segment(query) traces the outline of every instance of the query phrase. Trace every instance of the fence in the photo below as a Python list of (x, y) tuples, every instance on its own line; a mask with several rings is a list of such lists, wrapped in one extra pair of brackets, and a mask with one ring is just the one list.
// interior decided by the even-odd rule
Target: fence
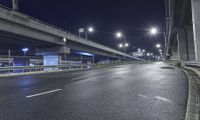
[(6, 67), (0, 67), (0, 74), (11, 73), (16, 73), (31, 72), (46, 71), (55, 71), (70, 70), (77, 70), (92, 69), (93, 67), (93, 65), (83, 64), (79, 64), (81, 65), (65, 65), (49, 66), (22, 66)]

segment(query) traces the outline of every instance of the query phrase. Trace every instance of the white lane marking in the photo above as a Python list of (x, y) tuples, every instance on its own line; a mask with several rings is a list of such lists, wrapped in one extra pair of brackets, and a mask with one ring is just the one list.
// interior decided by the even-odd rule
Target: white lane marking
[(48, 94), (59, 91), (63, 90), (61, 89), (54, 89), (56, 90), (52, 90), (48, 91), (35, 94), (27, 96), (25, 97), (28, 98), (29, 98), (43, 95)]
[(163, 97), (157, 96), (156, 95), (156, 99), (160, 100), (161, 101), (169, 103), (173, 103), (174, 102), (169, 99)]
[(140, 94), (138, 94), (138, 96), (143, 98), (148, 99), (148, 97), (144, 95)]
[(72, 73), (72, 75), (74, 75), (83, 74), (81, 72), (79, 73)]

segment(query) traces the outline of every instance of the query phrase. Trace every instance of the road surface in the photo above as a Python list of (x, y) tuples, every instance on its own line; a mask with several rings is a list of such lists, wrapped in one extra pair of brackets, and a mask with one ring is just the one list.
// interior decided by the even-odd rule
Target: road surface
[(100, 69), (75, 72), (68, 72), (34, 75), (22, 76), (6, 78), (0, 78), (0, 120), (183, 120), (186, 112), (187, 94), (187, 81), (186, 77), (182, 71), (176, 68), (174, 69), (163, 63), (157, 62), (158, 63), (123, 65)]

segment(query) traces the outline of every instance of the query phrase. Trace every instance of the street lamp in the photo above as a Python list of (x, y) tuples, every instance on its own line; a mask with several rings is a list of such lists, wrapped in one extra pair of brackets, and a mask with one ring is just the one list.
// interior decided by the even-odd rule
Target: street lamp
[(153, 27), (149, 29), (149, 33), (152, 35), (154, 35), (158, 34), (158, 28), (157, 27)]
[(87, 41), (88, 37), (88, 33), (90, 33), (94, 32), (94, 28), (90, 26), (91, 27), (85, 28), (79, 28), (78, 33), (79, 31), (79, 39), (81, 37), (81, 33), (84, 33), (85, 31), (85, 38)]
[[(166, 47), (167, 43), (166, 38), (166, 33), (164, 32), (159, 32), (159, 31), (158, 27), (154, 26), (150, 28), (148, 29), (150, 30), (148, 30), (150, 34), (154, 36), (160, 33), (162, 33), (164, 38), (164, 48), (163, 46), (164, 51), (164, 55), (166, 58)], [(160, 46), (161, 47), (156, 47), (158, 48), (162, 47)]]
[(130, 45), (127, 43), (125, 43), (125, 47), (128, 47)]
[(26, 53), (30, 50), (27, 48), (23, 48), (22, 51), (24, 52), (24, 56), (26, 56)]
[(123, 36), (121, 32), (117, 32), (116, 35), (117, 38), (121, 38)]
[(150, 56), (150, 53), (145, 54), (148, 56)]
[(66, 38), (63, 38), (63, 42), (67, 43), (66, 42)]
[(95, 32), (94, 31), (93, 27), (89, 27), (88, 30), (88, 32), (93, 33), (91, 32)]
[(162, 46), (160, 44), (156, 44), (156, 48), (160, 48)]
[(115, 35), (118, 39), (121, 39), (122, 37), (123, 42), (122, 49), (123, 47), (123, 52), (126, 53), (126, 47), (130, 46), (128, 45), (130, 44), (126, 43), (126, 40), (125, 35), (122, 34), (122, 32), (116, 32)]
[(119, 46), (118, 44), (119, 48), (123, 48), (123, 44), (119, 44)]

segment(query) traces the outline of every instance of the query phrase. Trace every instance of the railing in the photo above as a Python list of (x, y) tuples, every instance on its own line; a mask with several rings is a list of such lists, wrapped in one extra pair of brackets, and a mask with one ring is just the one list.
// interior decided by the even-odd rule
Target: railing
[(49, 66), (22, 66), (6, 67), (0, 67), (0, 74), (13, 73), (18, 73), (31, 72), (48, 71), (46, 72), (52, 71), (56, 71), (71, 70), (79, 70), (92, 69), (93, 67), (93, 65), (83, 64), (79, 64), (81, 65), (65, 65)]

